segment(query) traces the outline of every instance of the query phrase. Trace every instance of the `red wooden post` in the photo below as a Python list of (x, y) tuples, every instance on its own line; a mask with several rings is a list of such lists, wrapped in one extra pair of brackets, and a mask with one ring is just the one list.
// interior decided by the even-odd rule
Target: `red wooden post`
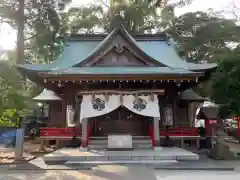
[(240, 117), (238, 117), (236, 118), (237, 122), (237, 129), (238, 135), (240, 138)]
[(237, 121), (237, 133), (240, 138), (240, 116), (237, 116), (232, 118)]
[(240, 120), (237, 120), (238, 133), (238, 136), (240, 136)]
[(152, 141), (152, 145), (154, 148), (155, 144), (154, 135), (153, 129), (151, 123), (149, 127), (149, 131)]

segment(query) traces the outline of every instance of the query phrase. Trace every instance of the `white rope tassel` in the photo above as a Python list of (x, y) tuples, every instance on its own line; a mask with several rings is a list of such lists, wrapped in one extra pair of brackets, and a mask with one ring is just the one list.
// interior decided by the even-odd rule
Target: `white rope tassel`
[(123, 96), (124, 95), (120, 94), (120, 103), (123, 104)]
[(150, 98), (151, 101), (154, 101), (154, 95), (155, 94), (151, 93)]
[(109, 96), (106, 92), (105, 94), (105, 97), (106, 101), (109, 101)]
[(92, 102), (96, 101), (95, 100), (95, 94), (92, 94)]

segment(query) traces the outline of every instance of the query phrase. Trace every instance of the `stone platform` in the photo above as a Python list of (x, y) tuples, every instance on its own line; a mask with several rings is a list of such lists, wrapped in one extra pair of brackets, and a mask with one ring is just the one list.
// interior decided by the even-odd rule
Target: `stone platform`
[(180, 148), (174, 147), (169, 148), (165, 147), (158, 151), (151, 150), (151, 149), (147, 150), (143, 150), (121, 151), (116, 151), (96, 150), (80, 151), (79, 148), (66, 148), (60, 149), (54, 152), (44, 156), (43, 158), (46, 163), (62, 162), (71, 161), (71, 162), (76, 161), (81, 162), (98, 161), (105, 161), (103, 162), (110, 161), (127, 161), (125, 162), (134, 161), (164, 161), (169, 160), (169, 161), (173, 160), (180, 161), (192, 161), (199, 160), (199, 156), (198, 155), (186, 150)]

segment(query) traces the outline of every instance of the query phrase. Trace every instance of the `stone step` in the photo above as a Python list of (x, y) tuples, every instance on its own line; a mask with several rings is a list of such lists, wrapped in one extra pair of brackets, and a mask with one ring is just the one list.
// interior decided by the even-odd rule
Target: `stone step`
[[(107, 144), (89, 144), (88, 147), (88, 149), (107, 149)], [(152, 144), (133, 144), (133, 148), (136, 149), (147, 149), (152, 148)]]
[(78, 166), (89, 165), (93, 166), (106, 165), (123, 164), (146, 164), (163, 165), (169, 165), (178, 163), (178, 161), (174, 160), (111, 160), (107, 161), (68, 161), (64, 163), (64, 165), (71, 166)]
[[(133, 140), (133, 144), (151, 144), (152, 140), (151, 142), (151, 139), (147, 139), (145, 140)], [(89, 144), (106, 144), (109, 142), (106, 140), (91, 140), (90, 139)]]
[[(143, 136), (145, 137), (141, 136), (132, 136), (132, 139), (135, 140), (146, 140), (147, 139), (148, 140), (152, 138), (149, 136)], [(90, 140), (108, 140), (108, 137), (90, 137)]]

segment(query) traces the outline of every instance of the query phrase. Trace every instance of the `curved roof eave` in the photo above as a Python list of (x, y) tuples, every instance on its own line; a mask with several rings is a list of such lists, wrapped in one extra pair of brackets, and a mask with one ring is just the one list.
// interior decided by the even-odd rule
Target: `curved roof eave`
[(212, 63), (206, 64), (208, 63), (204, 64), (199, 64), (191, 63), (187, 62), (188, 69), (194, 71), (199, 71), (214, 70), (216, 67), (217, 69), (217, 65), (216, 63)]
[[(15, 65), (15, 66), (23, 77), (27, 77), (30, 81), (35, 82), (43, 82), (42, 78), (40, 77), (38, 73), (40, 72), (37, 70), (35, 70), (29, 66), (30, 67), (25, 67), (25, 65)], [(43, 72), (50, 72), (48, 71), (40, 71)], [(31, 66), (34, 67), (34, 65)], [(38, 67), (37, 65), (36, 67)]]

